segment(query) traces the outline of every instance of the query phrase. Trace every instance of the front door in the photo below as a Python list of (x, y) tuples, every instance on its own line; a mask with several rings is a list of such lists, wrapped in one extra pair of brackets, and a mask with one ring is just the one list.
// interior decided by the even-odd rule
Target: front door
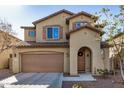
[(80, 72), (84, 72), (85, 70), (85, 51), (79, 51), (78, 54), (78, 70), (79, 74)]

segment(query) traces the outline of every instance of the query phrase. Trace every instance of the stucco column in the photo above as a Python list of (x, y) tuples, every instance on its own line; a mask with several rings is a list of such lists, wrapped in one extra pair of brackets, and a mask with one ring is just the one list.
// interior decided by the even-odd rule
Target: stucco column
[(77, 71), (77, 54), (76, 49), (75, 49), (71, 47), (70, 48), (70, 75), (77, 75), (78, 74)]
[(67, 63), (69, 63), (67, 58), (68, 54), (67, 56), (68, 52), (64, 52), (64, 73), (68, 73), (69, 71), (68, 67), (69, 69), (69, 64)]
[(12, 47), (12, 72), (15, 73), (19, 73), (19, 57), (17, 51), (15, 47)]
[(15, 73), (19, 73), (19, 56), (18, 53), (16, 57), (13, 57), (12, 66), (12, 72)]
[(92, 67), (93, 67), (92, 70), (92, 74), (98, 74), (97, 69), (103, 69), (104, 68), (103, 63), (102, 57), (101, 54), (100, 48), (96, 48), (100, 51), (93, 50), (93, 55), (92, 59), (93, 57), (92, 62), (93, 60)]

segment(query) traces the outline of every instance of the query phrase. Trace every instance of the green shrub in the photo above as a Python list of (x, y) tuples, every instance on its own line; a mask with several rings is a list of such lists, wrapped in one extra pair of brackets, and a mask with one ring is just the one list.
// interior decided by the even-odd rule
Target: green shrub
[(97, 71), (101, 76), (106, 77), (108, 74), (108, 70), (106, 69), (97, 69)]
[(81, 84), (77, 83), (75, 84), (74, 85), (73, 83), (72, 88), (83, 88), (83, 86)]

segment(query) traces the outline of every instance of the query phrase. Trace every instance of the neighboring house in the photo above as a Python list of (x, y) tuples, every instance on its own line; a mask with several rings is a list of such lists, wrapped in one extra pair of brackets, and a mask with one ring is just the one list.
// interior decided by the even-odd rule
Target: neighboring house
[(97, 74), (97, 69), (105, 69), (105, 68), (109, 70), (108, 61), (109, 63), (109, 49), (107, 45), (108, 44), (101, 43), (100, 35), (101, 36), (103, 32), (100, 30), (94, 27), (94, 22), (92, 18), (91, 17), (92, 15), (85, 12), (75, 13), (73, 13), (67, 10), (61, 10), (59, 11), (54, 13), (48, 16), (38, 20), (34, 21), (33, 24), (35, 26), (22, 26), (21, 28), (25, 29), (24, 30), (24, 36), (25, 40), (24, 44), (15, 47), (14, 52), (16, 56), (13, 59), (13, 71), (14, 73), (25, 72), (57, 72), (70, 73), (70, 75), (78, 75), (79, 73), (86, 72), (84, 73), (90, 72), (93, 74)]
[[(6, 49), (2, 52), (0, 54), (0, 69), (10, 68), (9, 67), (9, 59), (11, 56), (12, 52), (12, 48), (7, 48), (9, 49)], [(21, 41), (21, 40), (11, 35), (8, 35), (7, 37), (11, 42), (12, 47), (14, 45), (15, 45)], [(2, 31), (0, 31), (0, 38), (2, 38), (2, 39), (0, 39), (1, 41), (3, 38), (3, 33), (4, 34), (6, 33)], [(2, 42), (0, 42), (0, 49), (2, 46)]]
[[(109, 48), (109, 54), (111, 55), (109, 55), (111, 59), (110, 64), (111, 62), (110, 66), (111, 64), (111, 68), (112, 70), (114, 65), (114, 68), (117, 68), (115, 69), (119, 68), (119, 59), (117, 55), (118, 52), (116, 51), (116, 47), (113, 46)], [(120, 48), (119, 50), (120, 54), (122, 57), (123, 58), (124, 58), (124, 32), (121, 32), (116, 35), (114, 37), (115, 44), (116, 44), (118, 48)], [(109, 40), (109, 44), (113, 45), (111, 44), (113, 44), (112, 40), (111, 43)], [(122, 48), (122, 50), (120, 47), (121, 44)], [(123, 59), (123, 60), (124, 60), (124, 59)]]

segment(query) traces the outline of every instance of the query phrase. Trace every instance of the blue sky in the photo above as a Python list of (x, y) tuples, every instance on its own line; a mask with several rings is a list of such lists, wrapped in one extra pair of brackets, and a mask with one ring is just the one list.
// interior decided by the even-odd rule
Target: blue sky
[(86, 5), (65, 5), (67, 6), (63, 5), (30, 5), (14, 6), (10, 5), (12, 6), (0, 6), (0, 18), (5, 18), (8, 22), (12, 24), (14, 32), (15, 30), (17, 34), (16, 37), (17, 37), (23, 40), (24, 38), (23, 30), (19, 28), (21, 27), (19, 26), (23, 26), (27, 25), (29, 26), (31, 25), (32, 27), (32, 22), (40, 18), (42, 18), (50, 14), (60, 10), (62, 9), (66, 9), (73, 12), (77, 13), (81, 11), (83, 11), (93, 14), (98, 11), (100, 11), (101, 8), (107, 8), (111, 9), (111, 11), (115, 14), (119, 12), (119, 10), (118, 6), (106, 5), (88, 5), (90, 6)]

